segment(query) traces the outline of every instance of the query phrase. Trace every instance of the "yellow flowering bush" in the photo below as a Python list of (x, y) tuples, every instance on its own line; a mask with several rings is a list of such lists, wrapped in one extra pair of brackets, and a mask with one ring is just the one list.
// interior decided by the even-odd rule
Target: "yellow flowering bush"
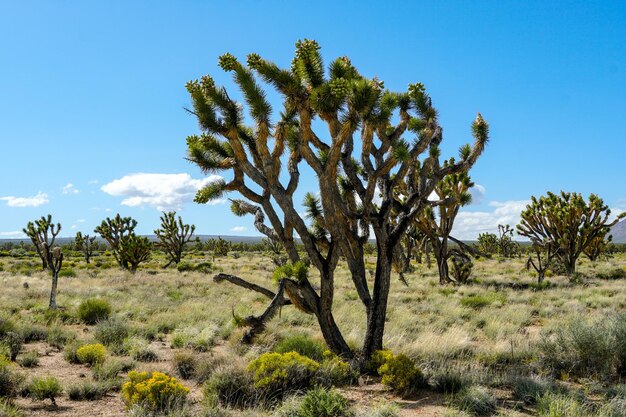
[(79, 362), (83, 364), (86, 364), (91, 366), (105, 362), (107, 352), (106, 348), (101, 344), (88, 344), (81, 347), (76, 350), (76, 356)]
[(424, 384), (424, 378), (422, 373), (416, 366), (412, 360), (405, 355), (401, 354), (399, 355), (391, 355), (378, 370), (379, 375), (382, 376), (382, 383), (390, 387), (395, 392), (403, 395), (409, 393), (413, 390)]
[(154, 372), (150, 373), (144, 372), (132, 371), (128, 374), (130, 381), (123, 385), (121, 393), (125, 402), (128, 407), (137, 404), (147, 407), (153, 410), (163, 410), (182, 405), (190, 390), (173, 378), (161, 372)]
[(263, 354), (249, 364), (247, 370), (252, 373), (255, 388), (263, 389), (267, 389), (271, 392), (283, 392), (302, 389), (309, 386), (312, 378), (320, 366), (318, 362), (294, 352), (281, 353), (272, 352)]

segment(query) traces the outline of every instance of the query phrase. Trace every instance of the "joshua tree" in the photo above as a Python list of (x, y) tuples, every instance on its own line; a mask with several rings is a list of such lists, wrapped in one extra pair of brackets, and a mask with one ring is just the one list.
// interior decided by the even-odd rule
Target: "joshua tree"
[(558, 195), (548, 192), (547, 196), (543, 196), (538, 199), (533, 196), (531, 202), (521, 214), (522, 219), (517, 228), (519, 234), (544, 245), (548, 240), (554, 243), (558, 249), (557, 255), (563, 263), (567, 274), (571, 275), (575, 272), (576, 262), (581, 253), (598, 237), (604, 238), (609, 232), (611, 227), (624, 217), (626, 213), (622, 213), (613, 222), (609, 221), (611, 211), (597, 195), (590, 194), (588, 203), (579, 193), (562, 192)]
[(498, 224), (498, 250), (500, 254), (505, 257), (513, 257), (519, 253), (519, 246), (513, 239), (514, 230), (508, 224), (504, 225)]
[(33, 222), (29, 222), (23, 231), (31, 240), (42, 262), (42, 270), (46, 270), (48, 259), (43, 247), (45, 243), (49, 248), (53, 246), (57, 236), (62, 228), (60, 222), (55, 225), (52, 221), (52, 217), (49, 213), (47, 217), (42, 216), (40, 219)]
[(195, 229), (195, 225), (184, 224), (181, 216), (176, 220), (176, 212), (163, 212), (161, 218), (161, 228), (154, 231), (158, 240), (154, 246), (160, 249), (169, 257), (169, 261), (164, 268), (166, 268), (173, 263), (177, 265), (180, 263), (183, 251), (186, 244), (192, 241)]
[(554, 242), (548, 239), (541, 240), (539, 239), (532, 239), (532, 250), (526, 263), (526, 269), (528, 270), (532, 267), (537, 272), (538, 282), (541, 286), (545, 276), (545, 273), (550, 266), (553, 259), (558, 253), (560, 249)]
[(75, 239), (75, 245), (76, 249), (82, 252), (85, 260), (87, 264), (89, 264), (93, 251), (93, 246), (96, 236), (90, 237), (90, 235), (83, 235), (81, 232), (77, 232)]
[[(451, 255), (448, 247), (448, 243), (455, 219), (461, 207), (471, 202), (471, 195), (468, 190), (474, 185), (467, 173), (459, 173), (446, 176), (435, 188), (435, 192), (439, 200), (447, 202), (438, 206), (438, 211), (436, 216), (434, 208), (428, 207), (417, 217), (415, 223), (416, 227), (427, 237), (433, 249), (438, 268), (439, 274), (440, 284), (448, 283), (452, 281), (449, 275), (449, 269), (448, 260)], [(460, 267), (461, 260), (458, 260), (458, 266)]]
[[(425, 209), (450, 201), (429, 201), (428, 196), (445, 176), (469, 171), (480, 155), (488, 138), (488, 125), (479, 114), (472, 126), (475, 143), (461, 148), (460, 160), (441, 165), (439, 159), (442, 130), (438, 123), (437, 114), (422, 84), (411, 84), (407, 92), (397, 93), (385, 90), (382, 80), (363, 77), (345, 56), (334, 60), (326, 74), (317, 42), (305, 40), (296, 43), (296, 54), (290, 69), (283, 69), (255, 54), (249, 55), (247, 68), (229, 53), (220, 57), (219, 64), (225, 71), (232, 72), (250, 110), (253, 126), (246, 126), (241, 105), (232, 100), (224, 88), (217, 87), (209, 76), (186, 84), (194, 106), (191, 111), (197, 118), (203, 134), (187, 138), (189, 159), (206, 172), (230, 171), (231, 179), (212, 183), (198, 192), (196, 202), (205, 203), (230, 192), (237, 192), (246, 200), (234, 200), (233, 208), (243, 214), (254, 212), (257, 230), (282, 242), (292, 265), (301, 260), (294, 239), (296, 232), (312, 265), (320, 273), (320, 290), (316, 290), (306, 276), (279, 278), (277, 291), (255, 289), (273, 299), (264, 315), (245, 319), (254, 328), (260, 328), (287, 302), (315, 316), (330, 351), (348, 358), (355, 357), (335, 321), (333, 313), (334, 275), (340, 256), (345, 257), (356, 290), (365, 311), (366, 327), (361, 359), (365, 361), (382, 346), (394, 252), (408, 228)], [(306, 215), (299, 211), (294, 200), (297, 190), (301, 193), (300, 164), (304, 164), (316, 174), (320, 196), (306, 197)], [(376, 238), (377, 262), (372, 291), (367, 280), (364, 253), (371, 227)], [(272, 108), (254, 73), (284, 97), (284, 108), (277, 120), (271, 120)], [(230, 282), (253, 289), (250, 283), (230, 277)], [(325, 124), (327, 130), (321, 134), (313, 128)], [(402, 197), (395, 191), (402, 184), (406, 190)], [(249, 204), (252, 210), (242, 209), (242, 203)], [(403, 138), (414, 133), (411, 143)], [(375, 192), (381, 199), (374, 204)], [(265, 215), (260, 223), (257, 212)], [(263, 227), (265, 218), (271, 225)]]
[(122, 217), (118, 214), (112, 219), (107, 217), (94, 231), (110, 244), (115, 258), (121, 268), (135, 272), (139, 264), (149, 258), (150, 252), (152, 246), (148, 238), (135, 235), (134, 230), (138, 222), (130, 217)]
[(56, 247), (50, 248), (46, 242), (44, 241), (42, 251), (46, 259), (47, 269), (51, 272), (52, 280), (49, 304), (49, 309), (56, 309), (57, 307), (56, 299), (59, 273), (62, 267), (63, 258), (63, 254), (60, 247)]
[(478, 246), (479, 250), (487, 254), (495, 254), (499, 252), (499, 240), (497, 235), (493, 233), (486, 232), (479, 234), (478, 239)]
[(609, 258), (609, 250), (611, 246), (612, 239), (612, 235), (608, 235), (608, 237), (602, 236), (598, 236), (589, 243), (583, 251), (583, 252), (592, 262), (597, 260), (601, 257)]

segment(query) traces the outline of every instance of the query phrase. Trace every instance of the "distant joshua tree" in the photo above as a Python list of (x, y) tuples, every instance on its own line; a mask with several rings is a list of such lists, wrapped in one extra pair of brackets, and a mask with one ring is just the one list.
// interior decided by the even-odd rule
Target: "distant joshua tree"
[(77, 232), (75, 239), (75, 245), (76, 249), (82, 252), (86, 263), (89, 264), (93, 252), (94, 242), (97, 236), (84, 235), (80, 232)]
[(134, 273), (140, 263), (148, 259), (151, 254), (152, 245), (148, 238), (136, 235), (134, 230), (138, 222), (130, 217), (122, 217), (118, 213), (114, 219), (108, 218), (104, 219), (100, 225), (93, 230), (109, 243), (113, 252), (115, 258), (121, 268), (129, 270)]
[(594, 194), (590, 194), (588, 203), (579, 193), (562, 192), (558, 195), (548, 191), (548, 195), (537, 198), (533, 196), (531, 202), (521, 214), (522, 219), (517, 228), (519, 234), (544, 247), (550, 242), (558, 248), (557, 256), (562, 262), (568, 275), (574, 274), (577, 260), (586, 249), (600, 238), (604, 240), (611, 228), (622, 218), (626, 217), (626, 213), (621, 213), (613, 222), (609, 221), (611, 211), (601, 198)]
[(181, 261), (182, 255), (185, 245), (193, 240), (193, 236), (195, 229), (195, 225), (184, 224), (181, 215), (176, 219), (176, 211), (170, 212), (163, 212), (160, 218), (161, 222), (161, 227), (154, 232), (158, 240), (155, 244), (156, 247), (164, 252), (168, 257), (169, 261), (164, 268), (166, 268), (172, 264), (178, 265)]
[(60, 222), (55, 225), (52, 221), (52, 217), (49, 213), (46, 217), (42, 216), (40, 219), (29, 222), (23, 231), (30, 239), (36, 250), (42, 262), (42, 270), (46, 270), (48, 261), (46, 253), (44, 251), (44, 243), (50, 248), (54, 245), (57, 236), (61, 230), (61, 226)]
[(49, 303), (49, 309), (57, 309), (56, 297), (58, 282), (58, 275), (61, 269), (63, 260), (63, 254), (58, 246), (53, 246), (56, 238), (61, 229), (61, 223), (53, 224), (51, 214), (46, 217), (42, 216), (40, 219), (33, 222), (29, 222), (23, 230), (26, 235), (30, 238), (38, 254), (42, 261), (43, 269), (50, 271), (52, 278), (51, 289)]

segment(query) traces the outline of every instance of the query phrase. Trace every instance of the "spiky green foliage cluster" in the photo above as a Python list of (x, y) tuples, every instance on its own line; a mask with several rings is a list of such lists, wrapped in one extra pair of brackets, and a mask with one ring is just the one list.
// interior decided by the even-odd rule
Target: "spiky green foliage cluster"
[(533, 196), (531, 202), (521, 214), (522, 219), (517, 228), (519, 234), (544, 245), (548, 243), (555, 245), (559, 250), (557, 255), (565, 265), (568, 274), (574, 273), (577, 259), (584, 250), (598, 238), (604, 239), (610, 232), (610, 228), (626, 215), (626, 213), (621, 213), (614, 221), (609, 221), (611, 211), (601, 198), (594, 194), (590, 194), (587, 202), (580, 193), (563, 192), (559, 194), (549, 192), (544, 196), (537, 198)]
[(61, 223), (54, 224), (52, 220), (52, 216), (49, 214), (33, 222), (28, 222), (27, 226), (22, 230), (24, 234), (29, 237), (42, 261), (42, 268), (45, 270), (48, 264), (48, 255), (47, 250), (53, 247), (57, 236), (61, 230)]
[(301, 261), (293, 263), (288, 263), (275, 269), (273, 276), (273, 281), (278, 281), (282, 279), (287, 278), (293, 279), (297, 281), (303, 281), (308, 278), (309, 271), (308, 267), (305, 262)]
[(94, 242), (97, 236), (83, 235), (80, 231), (76, 233), (74, 243), (76, 250), (81, 251), (83, 254), (86, 263), (90, 263), (91, 255), (92, 257), (94, 246)]

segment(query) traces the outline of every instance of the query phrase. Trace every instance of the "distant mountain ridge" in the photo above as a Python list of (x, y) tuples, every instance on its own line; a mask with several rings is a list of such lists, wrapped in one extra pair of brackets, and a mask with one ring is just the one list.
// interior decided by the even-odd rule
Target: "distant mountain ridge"
[(611, 229), (611, 233), (613, 237), (613, 242), (616, 243), (626, 243), (626, 218), (618, 223)]
[[(197, 235), (202, 242), (212, 239), (216, 239), (219, 237), (230, 242), (235, 243), (248, 243), (252, 244), (261, 242), (264, 237), (256, 236), (240, 236), (218, 235)], [(31, 243), (30, 239), (26, 238), (19, 238), (15, 239), (0, 239), (0, 243), (6, 243), (11, 242), (18, 243), (20, 242)], [(56, 239), (56, 242), (62, 245), (72, 242), (74, 239), (74, 237), (60, 237)], [(156, 235), (144, 235), (152, 241), (156, 241)], [(98, 238), (99, 241), (103, 241), (99, 236)]]

